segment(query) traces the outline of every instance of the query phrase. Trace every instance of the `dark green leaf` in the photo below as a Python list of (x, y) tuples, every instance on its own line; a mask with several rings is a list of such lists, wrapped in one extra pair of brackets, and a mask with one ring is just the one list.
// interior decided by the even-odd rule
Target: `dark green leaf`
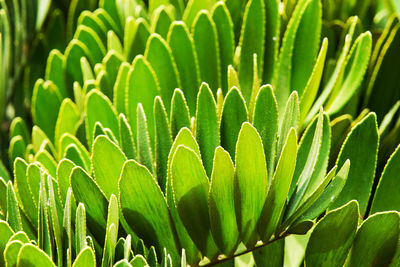
[(190, 128), (190, 118), (189, 109), (184, 95), (182, 91), (178, 89), (175, 89), (171, 102), (171, 108), (170, 121), (171, 127), (172, 137), (175, 138), (180, 130), (181, 129), (185, 127)]
[(267, 196), (260, 219), (259, 232), (262, 240), (267, 242), (275, 231), (282, 215), (284, 206), (286, 201), (294, 172), (296, 164), (297, 148), (297, 137), (295, 129), (291, 128), (287, 138), (278, 162), (276, 168)]
[(398, 189), (397, 185), (398, 181), (398, 176), (400, 172), (400, 146), (398, 146), (391, 156), (386, 165), (381, 175), (373, 200), (370, 213), (372, 214), (376, 212), (386, 211), (393, 210), (400, 210), (400, 203), (397, 197), (396, 198)]
[(236, 143), (238, 136), (242, 123), (248, 120), (246, 104), (240, 92), (237, 88), (233, 87), (226, 96), (223, 104), (221, 122), (220, 126), (221, 136), (221, 146), (229, 152), (232, 158), (235, 156), (235, 149)]
[(162, 191), (165, 192), (167, 179), (168, 159), (169, 152), (172, 145), (172, 137), (170, 127), (168, 120), (168, 116), (162, 101), (160, 97), (156, 97), (154, 101), (154, 107), (155, 129), (155, 151), (156, 171), (158, 183)]
[(344, 264), (347, 255), (353, 242), (357, 229), (359, 213), (358, 210), (358, 205), (356, 201), (352, 201), (340, 208), (330, 212), (317, 224), (312, 233), (306, 250), (305, 261), (307, 266), (341, 266)]
[(133, 63), (133, 67), (128, 75), (129, 83), (126, 89), (127, 90), (125, 95), (126, 99), (126, 107), (127, 117), (134, 132), (137, 128), (136, 124), (138, 103), (142, 104), (147, 119), (148, 117), (148, 127), (151, 143), (154, 144), (154, 129), (153, 106), (153, 102), (155, 97), (160, 94), (160, 89), (157, 77), (154, 71), (147, 60), (142, 56), (137, 56)]
[(371, 216), (366, 220), (363, 223), (356, 234), (349, 258), (349, 262), (351, 266), (388, 266), (392, 260), (393, 257), (398, 246), (400, 217), (398, 212), (391, 211), (393, 212), (388, 212), (378, 213)]
[(128, 160), (124, 165), (119, 183), (120, 193), (119, 197), (121, 205), (122, 212), (127, 221), (134, 230), (147, 244), (156, 246), (159, 255), (162, 255), (162, 250), (165, 246), (175, 260), (179, 259), (178, 249), (175, 240), (173, 227), (166, 201), (153, 177), (145, 167), (132, 160)]
[(199, 145), (203, 163), (206, 171), (207, 175), (210, 176), (212, 170), (214, 153), (215, 149), (220, 143), (219, 128), (219, 123), (218, 119), (216, 103), (213, 96), (212, 92), (209, 87), (206, 83), (202, 83), (199, 91), (197, 103), (196, 118), (196, 139)]
[(152, 67), (159, 83), (161, 97), (166, 105), (166, 109), (168, 113), (170, 110), (169, 102), (172, 97), (173, 91), (176, 88), (182, 88), (180, 81), (179, 75), (175, 61), (173, 57), (171, 49), (166, 41), (157, 34), (152, 34), (148, 40), (146, 47), (145, 57), (148, 61)]
[(198, 63), (200, 70), (200, 75), (201, 81), (208, 83), (215, 94), (216, 94), (217, 89), (221, 87), (220, 60), (220, 55), (218, 43), (218, 38), (216, 26), (208, 12), (202, 10), (197, 14), (195, 19), (194, 19), (192, 31), (194, 41), (194, 45), (197, 53), (198, 59)]
[(181, 22), (173, 22), (170, 28), (168, 35), (168, 42), (170, 46), (177, 65), (177, 68), (181, 79), (182, 85), (182, 89), (187, 99), (190, 110), (190, 114), (194, 115), (196, 108), (196, 97), (198, 88), (200, 84), (200, 71), (198, 62), (197, 55), (194, 45), (194, 41), (185, 24)]
[[(56, 86), (50, 81), (38, 80), (35, 85), (32, 100), (32, 113), (33, 119), (36, 125), (40, 127), (53, 142), (54, 140), (55, 126), (56, 124), (58, 112), (60, 108), (62, 97), (59, 92)], [(50, 110), (53, 112), (48, 112)]]
[(119, 132), (118, 121), (116, 112), (108, 98), (98, 90), (93, 90), (89, 92), (86, 98), (85, 108), (86, 114), (85, 122), (86, 126), (86, 135), (88, 142), (89, 147), (91, 148), (95, 136), (93, 136), (96, 122), (100, 122), (103, 127), (110, 129), (114, 136), (119, 136)]
[(239, 69), (238, 71), (242, 94), (247, 103), (249, 104), (253, 85), (253, 78), (255, 74), (253, 72), (253, 55), (256, 54), (257, 56), (258, 77), (261, 77), (263, 72), (263, 66), (265, 35), (265, 24), (266, 22), (264, 4), (264, 0), (250, 0), (247, 4), (243, 17), (243, 21), (239, 44), (240, 50)]
[(269, 177), (272, 177), (275, 167), (275, 161), (276, 147), (278, 127), (278, 116), (277, 103), (273, 91), (272, 87), (267, 85), (261, 87), (256, 98), (256, 100), (253, 117), (253, 124), (259, 133), (261, 137), (264, 149), (264, 153), (267, 161), (267, 168), (269, 172)]
[(222, 89), (225, 95), (229, 91), (228, 84), (228, 66), (233, 64), (235, 42), (234, 38), (233, 25), (231, 17), (228, 9), (223, 1), (219, 1), (214, 6), (212, 12), (212, 18), (215, 24), (218, 36), (218, 42), (220, 54), (220, 60), (221, 82)]
[(360, 208), (360, 213), (363, 217), (367, 208), (369, 198), (374, 179), (377, 156), (378, 142), (378, 138), (376, 117), (375, 113), (371, 113), (367, 116), (351, 130), (344, 143), (341, 150), (336, 163), (339, 166), (343, 165), (346, 160), (349, 158), (351, 165), (346, 183), (341, 193), (337, 199), (330, 208), (334, 208), (355, 198), (359, 202)]
[[(199, 156), (192, 150), (182, 145), (177, 148), (172, 160), (171, 167), (171, 175), (173, 187), (173, 191), (176, 205), (181, 219), (193, 241), (202, 252), (206, 256), (210, 259), (214, 258), (218, 251), (211, 234), (210, 220), (208, 210), (208, 202), (209, 182)], [(191, 176), (191, 180), (186, 178)]]
[(79, 167), (75, 167), (72, 171), (70, 178), (70, 183), (74, 196), (78, 203), (80, 202), (83, 203), (87, 211), (87, 224), (89, 229), (93, 233), (100, 245), (103, 245), (104, 238), (106, 230), (105, 227), (106, 226), (107, 210), (108, 205), (107, 200), (101, 190), (95, 182), (83, 169)]

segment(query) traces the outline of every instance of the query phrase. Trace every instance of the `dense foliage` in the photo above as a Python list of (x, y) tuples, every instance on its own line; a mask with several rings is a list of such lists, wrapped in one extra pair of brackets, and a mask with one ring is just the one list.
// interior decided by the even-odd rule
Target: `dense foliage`
[(0, 170), (0, 266), (208, 266), (212, 265), (247, 266), (400, 266), (400, 199), (400, 145), (400, 78), (396, 64), (400, 59), (400, 2), (395, 0), (378, 1), (302, 0), (197, 1), (193, 0), (134, 0), (12, 1), (0, 0), (0, 111), (3, 156)]

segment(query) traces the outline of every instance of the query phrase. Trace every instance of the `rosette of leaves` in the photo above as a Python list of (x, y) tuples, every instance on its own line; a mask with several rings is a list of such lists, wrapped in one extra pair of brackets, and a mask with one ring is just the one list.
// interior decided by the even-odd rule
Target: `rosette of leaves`
[[(57, 185), (60, 199), (64, 199), (70, 186), (77, 205), (80, 201), (87, 207), (106, 207), (112, 195), (119, 195), (121, 227), (134, 238), (141, 237), (147, 246), (154, 245), (159, 256), (165, 246), (171, 256), (172, 262), (179, 264), (180, 249), (185, 248), (188, 263), (194, 264), (203, 259), (200, 255), (208, 257), (200, 264), (211, 264), (257, 249), (253, 254), (257, 262), (264, 260), (264, 250), (269, 250), (273, 244), (289, 244), (294, 243), (285, 235), (305, 233), (312, 226), (315, 219), (327, 209), (335, 208), (355, 198), (360, 204), (360, 213), (365, 216), (374, 175), (378, 138), (375, 114), (369, 114), (354, 127), (346, 139), (336, 162), (340, 170), (335, 167), (326, 175), (332, 133), (328, 117), (320, 113), (307, 128), (298, 146), (295, 124), (291, 124), (298, 116), (296, 92), (291, 95), (281, 122), (278, 116), (275, 97), (270, 86), (263, 86), (256, 97), (253, 115), (250, 119), (243, 97), (237, 88), (232, 88), (220, 107), (207, 84), (203, 84), (198, 93), (196, 117), (191, 121), (184, 95), (178, 90), (174, 92), (169, 117), (159, 96), (154, 103), (155, 147), (150, 146), (146, 117), (141, 104), (138, 105), (136, 135), (132, 136), (132, 131), (123, 114), (117, 117), (115, 109), (98, 90), (94, 89), (88, 96), (86, 103), (86, 125), (92, 125), (94, 141), (90, 152), (71, 133), (65, 133), (58, 149), (54, 149), (50, 140), (36, 126), (31, 140), (42, 140), (38, 153), (29, 165), (39, 164), (45, 172), (56, 178), (52, 183)], [(88, 232), (93, 233), (95, 240), (104, 237), (106, 226), (106, 213), (88, 208)], [(62, 150), (61, 160), (58, 164), (51, 154)], [(247, 217), (252, 228), (241, 228)], [(245, 177), (260, 177), (257, 183)], [(17, 188), (22, 184), (16, 176), (15, 184)], [(254, 206), (253, 214), (249, 214), (248, 206)], [(248, 245), (237, 250), (238, 243)], [(21, 202), (21, 213), (27, 210)], [(285, 142), (280, 141), (280, 136), (285, 136)], [(365, 177), (362, 182), (358, 177)]]
[[(154, 6), (152, 18), (132, 2), (103, 1), (95, 12), (82, 12), (78, 20), (77, 30), (64, 53), (55, 50), (49, 55), (45, 78), (36, 82), (32, 103), (34, 125), (31, 135), (22, 119), (16, 119), (11, 128), (10, 160), (30, 166), (37, 165), (45, 177), (49, 176), (59, 203), (56, 211), (60, 215), (70, 187), (73, 198), (72, 211), (83, 204), (87, 211), (87, 234), (94, 244), (88, 243), (98, 262), (115, 263), (112, 253), (116, 248), (114, 236), (130, 236), (136, 245), (139, 236), (149, 248), (152, 244), (160, 262), (167, 257), (166, 248), (174, 265), (181, 263), (181, 248), (185, 249), (189, 264), (215, 264), (255, 249), (262, 254), (255, 262), (265, 259), (262, 249), (273, 249), (283, 255), (282, 244), (291, 246), (290, 233), (305, 233), (326, 209), (332, 209), (355, 199), (359, 202), (361, 214), (366, 216), (374, 176), (378, 143), (376, 116), (367, 112), (360, 115), (347, 136), (348, 124), (329, 122), (328, 114), (321, 113), (315, 118), (323, 103), (329, 114), (335, 116), (357, 92), (367, 67), (371, 48), (371, 38), (367, 32), (355, 38), (355, 21), (351, 25), (333, 71), (324, 75), (329, 78), (321, 81), (328, 41), (319, 46), (320, 1), (300, 1), (284, 33), (267, 37), (267, 24), (253, 18), (258, 11), (266, 20), (272, 18), (261, 1), (248, 1), (239, 30), (232, 29), (235, 9), (221, 2), (205, 8), (190, 2), (181, 14), (170, 6)], [(39, 214), (39, 209), (27, 208), (24, 191), (34, 199), (40, 192), (36, 177), (23, 181), (15, 174), (14, 187), (18, 204), (9, 209), (19, 211), (22, 225), (32, 240), (39, 240), (34, 214)], [(120, 227), (108, 225), (107, 208), (112, 201), (112, 195), (119, 197), (118, 212)], [(60, 246), (55, 243), (50, 250), (43, 245), (39, 246), (57, 265)], [(58, 238), (51, 217), (47, 217), (50, 240)], [(10, 224), (8, 204), (13, 201), (5, 199), (2, 211), (3, 218)], [(337, 151), (331, 159), (333, 169), (327, 174), (329, 151)], [(272, 60), (266, 51), (268, 42), (273, 43)], [(314, 49), (308, 46), (310, 39), (303, 40), (302, 35), (313, 37)], [(171, 22), (182, 15), (185, 22)], [(246, 177), (258, 177), (250, 185)], [(224, 59), (228, 50), (228, 64), (222, 65)], [(284, 35), (279, 44), (273, 37)], [(211, 86), (199, 84), (201, 80), (207, 81)], [(61, 234), (61, 245), (68, 239)], [(269, 82), (274, 86), (259, 86)], [(254, 38), (259, 32), (263, 38)], [(225, 16), (222, 24), (217, 21)], [(345, 144), (340, 148), (346, 134)], [(302, 138), (297, 140), (305, 128)]]

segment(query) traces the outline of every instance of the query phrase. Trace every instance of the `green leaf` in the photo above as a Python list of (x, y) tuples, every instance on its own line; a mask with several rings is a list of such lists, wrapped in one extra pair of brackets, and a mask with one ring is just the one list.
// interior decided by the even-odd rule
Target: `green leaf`
[(348, 159), (343, 165), (330, 184), (326, 187), (321, 195), (312, 205), (296, 222), (303, 222), (307, 220), (313, 220), (319, 216), (335, 201), (342, 190), (346, 182), (350, 167), (350, 162)]
[(154, 101), (154, 107), (155, 129), (155, 154), (156, 168), (157, 180), (160, 187), (163, 192), (165, 192), (167, 179), (168, 159), (169, 152), (172, 145), (172, 137), (170, 127), (166, 110), (160, 97), (156, 97)]
[(175, 198), (173, 192), (173, 187), (171, 173), (171, 167), (173, 155), (174, 155), (178, 146), (183, 145), (186, 147), (191, 149), (197, 153), (197, 155), (200, 155), (199, 147), (195, 139), (192, 134), (188, 128), (182, 128), (177, 135), (171, 148), (169, 152), (168, 161), (167, 183), (166, 192), (166, 196), (168, 205), (170, 209), (171, 216), (173, 220), (181, 246), (186, 249), (187, 259), (189, 264), (197, 264), (200, 260), (199, 255), (199, 251), (197, 247), (193, 242), (186, 229), (179, 215), (175, 202)]
[[(374, 52), (376, 60), (371, 59), (370, 68), (372, 69), (368, 76), (370, 76), (366, 93), (366, 97), (365, 104), (372, 110), (377, 113), (378, 122), (382, 120), (383, 116), (388, 113), (391, 108), (399, 98), (399, 93), (397, 89), (400, 83), (400, 80), (397, 75), (395, 68), (393, 68), (393, 64), (399, 60), (400, 56), (399, 52), (397, 48), (400, 43), (400, 25), (397, 17), (391, 21), (389, 21), (385, 31), (387, 31), (387, 37), (383, 33), (374, 49)], [(378, 49), (378, 42), (381, 41), (382, 48)], [(383, 92), (381, 88), (385, 88)]]
[(302, 15), (300, 23), (297, 30), (294, 44), (293, 44), (291, 68), (291, 76), (290, 91), (297, 90), (300, 96), (302, 96), (305, 88), (312, 73), (319, 48), (322, 23), (322, 8), (320, 0), (311, 0), (306, 4), (306, 8)]
[(308, 266), (342, 266), (344, 263), (351, 246), (357, 230), (358, 219), (359, 215), (357, 202), (353, 200), (341, 208), (331, 211), (322, 219), (317, 224), (312, 233), (306, 250), (305, 263)]
[(279, 138), (277, 144), (277, 156), (280, 155), (282, 149), (285, 141), (291, 128), (295, 128), (297, 131), (299, 124), (299, 118), (300, 114), (299, 105), (299, 101), (297, 91), (294, 91), (289, 97), (284, 112), (280, 115), (279, 120)]
[[(0, 251), (2, 255), (4, 255), (4, 251), (8, 242), (8, 241), (14, 233), (8, 223), (2, 220), (0, 220), (0, 237), (1, 235), (0, 242)], [(3, 267), (5, 263), (4, 261), (4, 257), (0, 257), (0, 263)]]
[(82, 11), (78, 19), (78, 25), (83, 25), (87, 26), (95, 31), (98, 35), (104, 44), (105, 43), (106, 43), (107, 36), (106, 35), (108, 30), (104, 23), (93, 13), (87, 10), (83, 10), (85, 11)]
[(351, 266), (387, 266), (390, 264), (398, 246), (399, 226), (400, 221), (399, 212), (392, 211), (388, 212), (377, 213), (369, 217), (362, 224), (358, 230), (349, 256), (349, 262)]
[(47, 200), (48, 200), (46, 190), (46, 186), (45, 173), (41, 172), (40, 177), (40, 183), (39, 200), (38, 207), (39, 205), (38, 235), (38, 239), (37, 243), (39, 248), (43, 250), (48, 255), (52, 258), (52, 243), (50, 235), (50, 227), (49, 222)]
[(267, 196), (260, 219), (259, 232), (262, 239), (267, 242), (275, 231), (282, 215), (284, 206), (286, 201), (294, 172), (296, 164), (297, 148), (297, 136), (295, 128), (291, 128), (290, 130), (278, 162), (276, 168)]
[(265, 36), (264, 67), (263, 65), (264, 72), (262, 77), (263, 83), (271, 83), (273, 76), (274, 69), (278, 58), (281, 21), (280, 20), (279, 8), (280, 0), (264, 0), (265, 14)]
[[(299, 148), (297, 159), (297, 164), (289, 192), (288, 197), (290, 198), (287, 209), (285, 212), (285, 217), (287, 218), (293, 214), (304, 198), (306, 196), (314, 190), (319, 184), (321, 177), (317, 176), (314, 180), (313, 177), (315, 171), (320, 171), (316, 168), (320, 166), (318, 163), (320, 152), (321, 154), (322, 141), (326, 141), (329, 145), (329, 136), (325, 134), (327, 139), (323, 140), (324, 132), (324, 117), (321, 108), (317, 121), (316, 119), (315, 131), (312, 131), (313, 125), (310, 125), (310, 130), (308, 135), (304, 135)], [(322, 180), (326, 174), (322, 173)]]
[(278, 112), (277, 103), (273, 91), (272, 87), (267, 85), (261, 87), (256, 98), (256, 100), (253, 117), (252, 119), (254, 127), (256, 128), (261, 137), (264, 149), (264, 153), (267, 161), (267, 168), (269, 171), (269, 177), (272, 177), (275, 167), (275, 160), (276, 148), (278, 125)]
[(123, 50), (122, 45), (117, 35), (111, 30), (107, 32), (107, 50), (110, 51), (114, 51), (118, 54), (123, 54)]
[[(307, 220), (303, 221), (295, 225), (295, 223), (305, 212), (309, 210), (312, 206), (321, 196), (328, 185), (335, 176), (337, 168), (337, 166), (334, 166), (321, 182), (315, 189), (315, 190), (308, 193), (304, 196), (300, 203), (295, 209), (290, 216), (288, 213), (288, 207), (285, 211), (285, 216), (283, 222), (279, 227), (276, 234), (281, 234), (288, 230), (288, 232), (292, 231), (295, 233), (300, 230), (300, 234), (304, 234), (311, 227), (310, 224), (313, 221)], [(289, 225), (292, 228), (288, 229)]]
[(114, 267), (132, 267), (132, 266), (126, 259), (122, 259), (124, 260), (121, 260), (117, 262), (112, 266)]
[[(274, 89), (278, 104), (278, 109), (281, 113), (283, 110), (286, 102), (292, 90), (299, 90), (299, 88), (291, 88), (292, 74), (292, 70), (294, 51), (296, 43), (297, 35), (299, 30), (299, 26), (302, 20), (304, 14), (307, 7), (311, 1), (307, 0), (302, 0), (298, 2), (289, 22), (283, 38), (278, 59), (277, 65), (274, 72), (273, 81)], [(303, 52), (297, 52), (301, 55)], [(306, 46), (305, 49), (309, 49)], [(314, 1), (319, 1), (317, 0), (311, 0)], [(315, 33), (310, 35), (317, 34)]]
[(344, 72), (344, 79), (342, 84), (338, 89), (333, 91), (326, 105), (327, 110), (329, 114), (334, 114), (338, 112), (350, 99), (356, 92), (361, 83), (367, 68), (371, 52), (372, 46), (372, 37), (370, 31), (360, 35), (355, 42), (349, 55)]
[(75, 267), (86, 267), (96, 266), (96, 262), (95, 255), (91, 247), (87, 247), (84, 249), (79, 253), (72, 266)]
[(169, 7), (162, 5), (161, 6), (154, 10), (152, 22), (152, 26), (153, 32), (158, 33), (162, 38), (167, 39), (168, 32), (171, 24), (173, 20), (172, 16), (169, 13), (167, 9)]
[(75, 228), (75, 236), (76, 244), (75, 246), (76, 250), (76, 254), (79, 254), (84, 248), (88, 246), (86, 240), (86, 213), (84, 204), (80, 203), (79, 204), (76, 211)]
[[(58, 112), (60, 108), (62, 97), (59, 92), (56, 86), (50, 81), (43, 82), (40, 78), (35, 84), (32, 99), (32, 114), (34, 123), (42, 129), (50, 139), (52, 141), (54, 141), (55, 126), (56, 124)], [(48, 112), (50, 109), (52, 112)]]
[(77, 150), (81, 161), (83, 161), (84, 165), (89, 169), (91, 164), (90, 159), (90, 155), (88, 151), (86, 149), (75, 136), (68, 133), (64, 133), (59, 142), (59, 152), (61, 160), (63, 157), (61, 156), (66, 153), (69, 146), (74, 145), (74, 146)]
[[(121, 53), (123, 52), (119, 53), (114, 50), (110, 50), (103, 59), (102, 61), (102, 65), (104, 66), (106, 74), (107, 80), (111, 89), (112, 85), (116, 85), (113, 83), (117, 80), (118, 72), (121, 66), (124, 62), (126, 60), (122, 57)], [(112, 95), (114, 91), (114, 90), (112, 88), (111, 93)]]
[(221, 85), (225, 95), (228, 91), (228, 66), (233, 64), (235, 42), (234, 38), (233, 25), (231, 17), (229, 11), (226, 6), (225, 2), (219, 0), (214, 6), (212, 10), (212, 19), (214, 22), (216, 27), (218, 38), (218, 43), (220, 54), (220, 61), (221, 81)]
[(194, 24), (194, 20), (195, 21), (198, 14), (203, 10), (210, 10), (216, 1), (214, 0), (197, 1), (193, 0), (189, 0), (184, 11), (182, 18), (185, 23), (190, 26)]
[(124, 114), (122, 112), (119, 116), (120, 140), (120, 147), (128, 159), (134, 159), (136, 156), (136, 148), (131, 128)]
[(56, 87), (58, 88), (60, 93), (63, 98), (72, 96), (72, 92), (67, 90), (66, 84), (65, 69), (65, 62), (66, 58), (65, 57), (60, 51), (56, 50), (52, 50), (49, 55), (46, 66), (45, 75), (45, 80), (49, 80), (53, 82)]
[(35, 156), (35, 161), (39, 162), (44, 169), (53, 177), (56, 177), (56, 173), (57, 163), (53, 157), (48, 151), (43, 149), (44, 150), (39, 150), (37, 154)]
[(373, 214), (377, 212), (393, 210), (399, 210), (400, 203), (396, 197), (397, 191), (398, 175), (400, 171), (400, 146), (398, 146), (391, 156), (387, 162), (379, 180), (377, 188), (373, 198), (370, 214)]
[(209, 200), (209, 212), (211, 229), (215, 242), (220, 250), (226, 255), (230, 255), (234, 253), (239, 241), (239, 233), (236, 219), (234, 197), (234, 166), (228, 152), (227, 152), (221, 147), (217, 147), (215, 151), (210, 187)]
[(257, 54), (257, 63), (258, 71), (257, 75), (258, 77), (262, 76), (263, 70), (263, 66), (265, 35), (265, 24), (266, 22), (264, 4), (264, 0), (250, 0), (246, 6), (243, 17), (243, 22), (239, 41), (240, 53), (238, 73), (242, 93), (247, 103), (250, 103), (250, 99), (253, 85), (253, 78), (255, 75), (253, 72), (253, 55)]
[(347, 137), (343, 145), (337, 160), (336, 164), (340, 166), (348, 159), (351, 161), (351, 166), (345, 186), (337, 199), (330, 208), (337, 207), (355, 198), (359, 202), (360, 208), (360, 213), (363, 217), (367, 208), (369, 198), (374, 179), (376, 165), (378, 144), (378, 138), (376, 117), (375, 113), (371, 113), (355, 126), (353, 128)]
[(136, 20), (131, 17), (126, 20), (124, 32), (124, 54), (125, 57), (128, 62), (132, 62), (136, 55), (140, 54), (144, 54), (145, 49), (147, 40), (150, 35), (150, 31), (149, 26), (147, 22), (144, 18), (139, 18)]
[(200, 84), (200, 72), (197, 55), (194, 45), (194, 41), (185, 24), (177, 21), (172, 23), (169, 31), (167, 39), (172, 51), (173, 56), (176, 62), (177, 67), (181, 80), (182, 86), (182, 90), (184, 94), (187, 99), (190, 110), (190, 114), (194, 115), (196, 108), (196, 97), (198, 88)]
[(72, 205), (76, 208), (75, 204), (75, 200), (71, 199), (73, 198), (71, 187), (69, 187), (67, 191), (66, 196), (64, 208), (63, 221), (63, 245), (65, 248), (63, 252), (64, 254), (64, 258), (68, 266), (71, 266), (72, 256), (72, 229), (71, 231), (72, 225)]
[(25, 158), (26, 152), (26, 145), (21, 136), (16, 136), (11, 139), (9, 148), (8, 153), (9, 158), (9, 162), (13, 162), (18, 158)]
[(9, 224), (14, 232), (16, 232), (22, 230), (22, 225), (20, 212), (18, 204), (18, 201), (12, 184), (10, 180), (7, 184), (7, 215), (6, 217)]
[(208, 176), (210, 176), (212, 170), (214, 153), (215, 149), (220, 143), (219, 128), (219, 123), (218, 119), (216, 103), (214, 98), (212, 92), (209, 87), (206, 83), (202, 83), (198, 95), (196, 115), (196, 139), (199, 145), (203, 163), (205, 169)]
[(78, 40), (85, 44), (89, 49), (88, 54), (86, 54), (86, 55), (92, 64), (93, 65), (96, 63), (101, 62), (106, 53), (106, 49), (103, 44), (101, 40), (97, 34), (94, 30), (88, 27), (83, 25), (79, 25), (76, 30), (74, 37), (74, 39)]
[(149, 131), (147, 125), (147, 120), (141, 103), (139, 103), (137, 109), (137, 145), (138, 143), (137, 150), (137, 159), (139, 163), (147, 167), (149, 171), (153, 174), (154, 173), (153, 164), (153, 160), (151, 148), (151, 144), (155, 144), (149, 140)]
[(115, 249), (117, 241), (118, 230), (119, 226), (119, 210), (118, 201), (114, 194), (111, 194), (108, 209), (107, 223), (106, 232), (105, 242), (103, 251), (102, 266), (111, 266), (114, 261), (115, 253)]
[[(31, 163), (26, 170), (26, 175), (28, 187), (33, 199), (33, 201), (38, 208), (39, 198), (40, 184), (40, 180), (41, 172), (39, 164), (35, 163)], [(32, 193), (35, 192), (37, 193)]]
[(179, 75), (175, 61), (173, 57), (171, 49), (166, 41), (157, 34), (152, 34), (148, 40), (145, 53), (145, 57), (148, 61), (152, 67), (159, 83), (160, 90), (161, 96), (163, 100), (166, 105), (166, 109), (168, 113), (170, 110), (169, 102), (172, 97), (173, 91), (176, 88), (182, 88), (180, 81)]
[(82, 42), (74, 39), (68, 45), (65, 50), (65, 68), (64, 66), (67, 76), (67, 82), (70, 88), (75, 81), (82, 85), (83, 85), (83, 78), (82, 73), (80, 68), (77, 68), (77, 66), (80, 66), (80, 61), (82, 57), (86, 57), (89, 53), (89, 50), (86, 45)]
[(61, 224), (60, 218), (58, 215), (55, 194), (52, 180), (54, 179), (50, 176), (47, 176), (48, 191), (49, 211), (51, 219), (52, 224), (51, 225), (53, 236), (55, 240), (57, 253), (57, 262), (59, 266), (61, 266), (63, 262), (63, 257), (62, 236), (60, 228), (60, 222)]
[(148, 119), (148, 126), (151, 142), (154, 143), (154, 129), (153, 106), (153, 102), (155, 97), (160, 94), (160, 89), (157, 77), (154, 71), (147, 60), (142, 56), (138, 56), (134, 59), (133, 66), (128, 75), (129, 83), (126, 90), (126, 105), (127, 117), (132, 129), (136, 130), (137, 128), (136, 124), (138, 103), (142, 103), (145, 114)]
[(302, 126), (305, 119), (317, 95), (319, 89), (322, 76), (324, 68), (325, 61), (328, 48), (328, 39), (324, 38), (322, 45), (312, 72), (305, 87), (300, 98), (300, 121), (299, 125)]
[(175, 240), (173, 227), (166, 201), (154, 179), (147, 169), (143, 166), (134, 161), (128, 160), (124, 165), (119, 183), (120, 194), (119, 198), (123, 215), (127, 221), (134, 230), (147, 244), (156, 246), (158, 252), (161, 256), (163, 247), (167, 247), (174, 260), (179, 260), (178, 249)]
[(171, 127), (172, 137), (175, 138), (180, 130), (181, 129), (185, 127), (190, 128), (190, 118), (189, 109), (184, 95), (182, 91), (178, 89), (175, 89), (171, 102), (171, 106), (170, 121)]
[(218, 38), (216, 26), (208, 12), (202, 10), (197, 14), (195, 19), (193, 23), (192, 31), (194, 42), (195, 47), (198, 58), (198, 62), (200, 70), (200, 75), (201, 81), (208, 83), (215, 94), (216, 94), (217, 89), (221, 87), (220, 52), (218, 44)]
[(11, 139), (16, 136), (21, 136), (25, 144), (29, 144), (30, 140), (30, 134), (28, 131), (27, 126), (24, 120), (20, 117), (17, 117), (13, 119), (10, 126), (10, 134), (9, 132), (10, 139)]
[(86, 116), (85, 120), (86, 128), (86, 135), (89, 147), (91, 148), (93, 143), (94, 137), (93, 135), (96, 123), (96, 122), (100, 122), (103, 127), (110, 129), (114, 136), (119, 136), (119, 129), (117, 116), (116, 112), (108, 98), (98, 90), (93, 90), (88, 93), (86, 99), (85, 108)]
[[(206, 256), (210, 259), (214, 258), (218, 251), (212, 237), (211, 233), (210, 220), (208, 210), (208, 200), (209, 184), (208, 179), (199, 157), (194, 151), (181, 145), (177, 148), (172, 160), (171, 167), (171, 175), (173, 187), (173, 191), (176, 205), (180, 217), (193, 241), (202, 252)], [(186, 178), (191, 176), (191, 180)]]
[(101, 190), (95, 182), (83, 169), (79, 167), (75, 167), (72, 171), (70, 178), (70, 183), (74, 196), (78, 204), (79, 202), (83, 203), (87, 211), (87, 216), (88, 228), (93, 234), (96, 238), (100, 245), (103, 245), (104, 238), (106, 230), (105, 228), (106, 224), (107, 212), (108, 203), (106, 198)]
[(113, 93), (113, 102), (117, 113), (125, 113), (126, 103), (125, 105), (126, 95), (126, 89), (128, 81), (128, 75), (131, 68), (130, 64), (126, 62), (123, 62), (119, 68), (116, 80), (114, 84)]
[(18, 196), (19, 204), (24, 211), (28, 218), (31, 223), (36, 227), (37, 227), (38, 214), (37, 205), (38, 202), (33, 198), (33, 195), (38, 193), (38, 191), (31, 191), (28, 180), (27, 174), (27, 170), (28, 166), (26, 162), (20, 158), (17, 158), (14, 162), (14, 181), (16, 189), (16, 193)]
[(127, 159), (119, 147), (111, 141), (108, 137), (104, 136), (98, 136), (95, 140), (93, 144), (91, 161), (93, 165), (94, 176), (97, 183), (104, 193), (108, 200), (112, 194), (117, 195), (118, 193), (118, 181), (124, 163)]
[(3, 266), (15, 266), (17, 265), (18, 256), (19, 252), (24, 244), (20, 241), (16, 240), (12, 241), (9, 241), (4, 251), (3, 257), (5, 261), (5, 265), (3, 261)]
[(223, 104), (221, 120), (220, 128), (221, 134), (221, 146), (228, 151), (232, 158), (235, 156), (235, 147), (238, 136), (243, 122), (248, 120), (247, 114), (247, 110), (245, 102), (240, 92), (237, 88), (233, 87), (226, 96)]
[(235, 170), (235, 205), (239, 230), (243, 243), (248, 247), (254, 246), (258, 240), (258, 236), (257, 229), (262, 209), (265, 201), (268, 188), (268, 176), (266, 162), (261, 138), (255, 128), (250, 123), (244, 123), (241, 128), (236, 145)]
[(56, 147), (58, 146), (61, 136), (65, 133), (69, 133), (73, 135), (77, 132), (79, 125), (81, 114), (78, 108), (74, 102), (69, 98), (65, 98), (61, 104), (55, 127), (55, 137), (54, 142)]
[(17, 266), (37, 266), (50, 267), (54, 267), (56, 266), (52, 261), (50, 257), (44, 252), (38, 248), (38, 247), (28, 243), (23, 245), (18, 255)]
[(133, 267), (144, 267), (148, 266), (147, 262), (143, 256), (142, 255), (138, 255), (136, 256), (130, 261), (130, 265)]

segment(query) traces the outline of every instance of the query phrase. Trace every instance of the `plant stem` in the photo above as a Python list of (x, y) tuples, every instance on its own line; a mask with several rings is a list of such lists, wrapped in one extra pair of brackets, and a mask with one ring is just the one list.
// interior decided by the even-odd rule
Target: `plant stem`
[(230, 260), (235, 258), (246, 254), (257, 250), (266, 246), (287, 236), (289, 235), (285, 233), (285, 234), (274, 239), (270, 241), (254, 247), (238, 253), (227, 257), (222, 259), (218, 259), (210, 262), (203, 265), (200, 265), (200, 267), (204, 267), (213, 266)]

